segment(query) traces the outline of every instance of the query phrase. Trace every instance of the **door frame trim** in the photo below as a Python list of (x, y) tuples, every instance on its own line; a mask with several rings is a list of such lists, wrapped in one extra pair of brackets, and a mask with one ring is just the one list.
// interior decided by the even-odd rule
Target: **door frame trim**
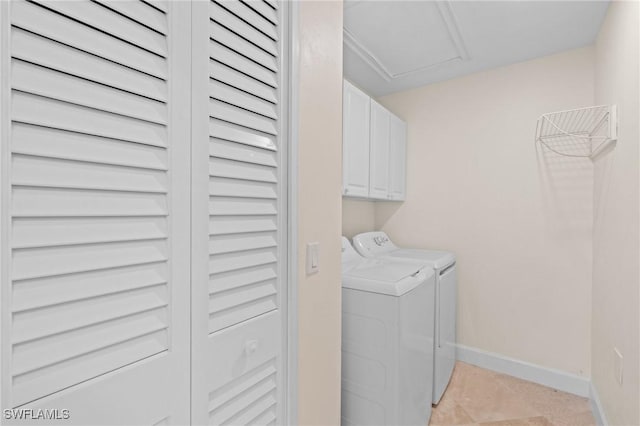
[(287, 74), (288, 78), (288, 135), (287, 170), (288, 178), (287, 203), (288, 227), (287, 231), (288, 245), (287, 308), (287, 328), (286, 332), (287, 348), (285, 407), (286, 424), (293, 425), (298, 423), (298, 261), (299, 257), (298, 248), (298, 163), (299, 93), (299, 33), (298, 29), (299, 15), (299, 6), (298, 2), (293, 1), (288, 3), (288, 44), (287, 48), (288, 58)]
[(11, 316), (10, 309), (11, 285), (10, 262), (11, 250), (9, 245), (10, 237), (10, 183), (11, 169), (10, 155), (11, 151), (10, 140), (11, 135), (10, 86), (10, 76), (11, 72), (10, 61), (11, 50), (10, 39), (10, 18), (11, 8), (10, 2), (0, 2), (0, 67), (1, 71), (0, 76), (0, 337), (0, 409), (10, 408), (12, 401), (10, 382), (11, 372), (11, 358), (10, 351), (5, 352), (10, 346)]
[(190, 424), (197, 425), (208, 423), (207, 411), (208, 401), (207, 383), (205, 371), (200, 371), (195, 375), (195, 368), (207, 368), (208, 300), (201, 295), (208, 294), (207, 282), (208, 270), (208, 238), (196, 238), (196, 236), (208, 235), (209, 208), (208, 185), (208, 144), (194, 142), (202, 139), (208, 142), (209, 128), (209, 115), (192, 113), (196, 111), (208, 111), (208, 96), (194, 96), (194, 93), (207, 93), (209, 56), (195, 53), (207, 52), (209, 36), (208, 29), (209, 15), (207, 2), (197, 1), (183, 2), (191, 8), (191, 41), (190, 45), (191, 63), (191, 134), (189, 142), (191, 146), (191, 161), (190, 165), (191, 179), (191, 251), (190, 255), (191, 263), (190, 294), (191, 299), (190, 320), (191, 355), (190, 364)]

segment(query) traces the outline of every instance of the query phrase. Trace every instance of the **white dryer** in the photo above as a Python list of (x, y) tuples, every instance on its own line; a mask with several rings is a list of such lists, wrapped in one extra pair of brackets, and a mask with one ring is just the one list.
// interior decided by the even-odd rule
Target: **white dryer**
[(433, 359), (433, 340), (434, 312), (423, 308), (434, 304), (435, 282), (433, 270), (421, 261), (394, 261), (364, 258), (355, 251), (347, 239), (342, 237), (342, 390), (341, 425), (428, 425), (431, 410), (433, 369), (424, 359)]
[(394, 245), (385, 232), (378, 231), (359, 234), (353, 238), (353, 244), (357, 251), (365, 257), (380, 259), (408, 259), (428, 262), (435, 271), (436, 284), (435, 307), (434, 375), (433, 403), (437, 405), (448, 385), (455, 365), (456, 355), (456, 321), (457, 287), (456, 259), (453, 253), (444, 251), (413, 249), (401, 249)]

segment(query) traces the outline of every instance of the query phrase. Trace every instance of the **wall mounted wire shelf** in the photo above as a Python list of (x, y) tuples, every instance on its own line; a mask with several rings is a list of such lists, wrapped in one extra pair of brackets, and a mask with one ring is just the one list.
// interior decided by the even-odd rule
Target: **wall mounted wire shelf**
[(538, 120), (536, 131), (536, 141), (548, 149), (560, 155), (574, 157), (585, 157), (592, 158), (600, 152), (611, 142), (617, 140), (617, 110), (616, 105), (603, 105), (543, 114)]

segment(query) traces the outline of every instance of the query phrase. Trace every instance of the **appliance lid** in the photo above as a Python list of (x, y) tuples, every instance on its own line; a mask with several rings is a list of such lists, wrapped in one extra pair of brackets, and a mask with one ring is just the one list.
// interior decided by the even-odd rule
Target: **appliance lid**
[(412, 249), (398, 249), (384, 254), (385, 258), (414, 260), (427, 262), (435, 269), (442, 269), (454, 263), (456, 259), (454, 254), (450, 252), (434, 250)]
[(357, 290), (371, 293), (375, 293), (398, 297), (405, 295), (414, 289), (421, 285), (435, 285), (435, 279), (433, 269), (419, 265), (407, 263), (385, 262), (375, 259), (366, 261), (361, 265), (347, 272), (342, 274), (342, 285), (343, 289)]
[(416, 276), (424, 268), (423, 264), (409, 262), (405, 263), (400, 263), (375, 259), (373, 260), (365, 261), (350, 270), (343, 272), (343, 276), (366, 279), (374, 281), (381, 281), (389, 283), (395, 283), (407, 277)]
[(433, 268), (422, 259), (411, 260), (406, 258), (389, 259), (377, 258), (365, 258), (358, 254), (346, 237), (342, 237), (342, 286), (346, 288), (395, 296), (401, 296), (428, 280), (435, 281)]
[(363, 257), (370, 258), (380, 256), (387, 257), (398, 260), (403, 259), (408, 259), (422, 261), (429, 264), (433, 269), (442, 269), (454, 263), (456, 259), (454, 254), (450, 252), (437, 250), (415, 249), (409, 249), (399, 248), (393, 243), (385, 232), (379, 231), (358, 234), (353, 239), (353, 246)]

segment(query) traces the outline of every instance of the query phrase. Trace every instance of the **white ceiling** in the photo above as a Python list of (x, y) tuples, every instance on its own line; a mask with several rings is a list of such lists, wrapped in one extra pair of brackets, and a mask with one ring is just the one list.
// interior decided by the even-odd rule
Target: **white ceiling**
[(393, 1), (347, 0), (345, 4), (344, 27), (344, 76), (376, 97), (488, 69), (588, 45), (594, 42), (608, 7), (609, 1), (459, 1), (399, 0)]

